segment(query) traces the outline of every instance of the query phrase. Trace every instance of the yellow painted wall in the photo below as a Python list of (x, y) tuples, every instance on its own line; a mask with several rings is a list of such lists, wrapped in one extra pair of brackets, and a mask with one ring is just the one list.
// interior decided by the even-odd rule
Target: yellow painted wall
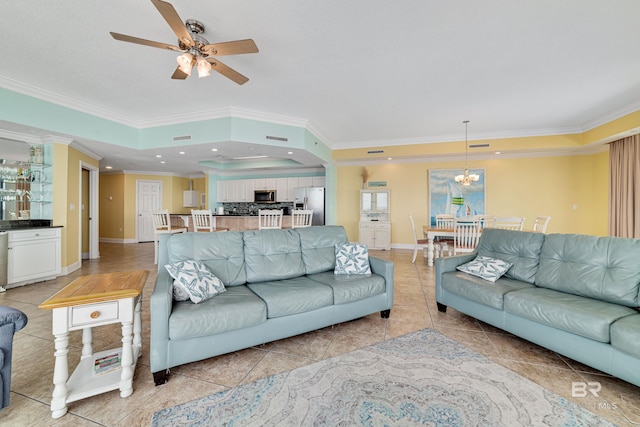
[(82, 170), (81, 161), (97, 168), (98, 161), (79, 151), (65, 144), (54, 143), (49, 145), (53, 150), (53, 221), (53, 225), (62, 227), (62, 269), (77, 266), (81, 261), (81, 243), (80, 239), (81, 227), (81, 209), (83, 200), (80, 191), (82, 180)]
[(101, 174), (99, 181), (99, 192), (100, 196), (99, 211), (99, 232), (100, 238), (113, 239), (124, 239), (124, 174)]
[(190, 181), (193, 180), (193, 187), (196, 191), (205, 192), (205, 178), (189, 178), (165, 175), (143, 174), (103, 174), (100, 178), (100, 192), (101, 196), (100, 213), (100, 237), (105, 239), (136, 240), (136, 202), (137, 184), (138, 180), (158, 181), (162, 183), (162, 209), (168, 209), (172, 213), (181, 213), (190, 214), (191, 208), (183, 208), (183, 191), (189, 189)]
[[(499, 216), (520, 216), (526, 218), (525, 228), (531, 228), (534, 217), (540, 215), (552, 216), (547, 232), (607, 235), (608, 173), (608, 152), (590, 155), (507, 159), (501, 158), (486, 160), (469, 161), (469, 168), (485, 168), (487, 213)], [(409, 244), (413, 242), (408, 215), (413, 215), (419, 234), (422, 225), (428, 223), (428, 169), (462, 168), (461, 161), (426, 162), (367, 165), (370, 181), (387, 181), (391, 202), (392, 244)], [(350, 241), (358, 241), (359, 203), (359, 192), (362, 186), (361, 166), (338, 166), (337, 224), (345, 225)]]

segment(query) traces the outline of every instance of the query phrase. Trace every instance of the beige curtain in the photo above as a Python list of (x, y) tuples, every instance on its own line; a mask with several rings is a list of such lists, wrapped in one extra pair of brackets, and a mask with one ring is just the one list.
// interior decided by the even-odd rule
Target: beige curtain
[(635, 135), (610, 143), (610, 191), (609, 214), (609, 232), (611, 236), (635, 238), (640, 238), (640, 135)]

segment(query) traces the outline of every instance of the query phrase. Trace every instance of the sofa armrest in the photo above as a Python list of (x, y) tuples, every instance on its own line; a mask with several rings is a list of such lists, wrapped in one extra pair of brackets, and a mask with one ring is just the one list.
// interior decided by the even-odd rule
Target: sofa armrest
[(385, 278), (386, 291), (388, 298), (388, 306), (389, 310), (393, 305), (394, 297), (394, 264), (392, 261), (384, 260), (380, 258), (372, 257), (370, 255), (369, 259), (370, 267), (372, 272), (381, 276)]
[(28, 321), (27, 316), (21, 311), (11, 307), (5, 306), (0, 306), (0, 327), (9, 324), (14, 324), (14, 332), (15, 332), (25, 327)]
[(440, 257), (435, 259), (436, 281), (436, 301), (439, 302), (443, 301), (442, 294), (442, 289), (441, 285), (442, 281), (442, 275), (447, 272), (454, 272), (458, 266), (471, 261), (477, 257), (477, 251), (469, 253), (450, 257)]
[(150, 298), (150, 363), (152, 372), (157, 372), (168, 368), (167, 353), (167, 344), (169, 340), (169, 318), (171, 314), (173, 306), (173, 279), (164, 268), (158, 271), (158, 275), (156, 279), (154, 289)]

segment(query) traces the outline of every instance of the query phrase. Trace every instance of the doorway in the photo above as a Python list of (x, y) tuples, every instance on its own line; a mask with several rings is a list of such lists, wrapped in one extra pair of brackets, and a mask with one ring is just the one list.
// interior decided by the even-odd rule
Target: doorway
[(162, 181), (150, 180), (136, 180), (136, 218), (137, 242), (145, 242), (154, 241), (154, 229), (151, 216), (151, 211), (161, 209), (162, 203)]
[(79, 219), (79, 240), (78, 244), (79, 250), (79, 260), (99, 258), (99, 235), (98, 228), (99, 224), (98, 215), (98, 181), (99, 173), (98, 169), (91, 165), (81, 161), (79, 181), (81, 183), (79, 199), (81, 203), (80, 209), (78, 209)]

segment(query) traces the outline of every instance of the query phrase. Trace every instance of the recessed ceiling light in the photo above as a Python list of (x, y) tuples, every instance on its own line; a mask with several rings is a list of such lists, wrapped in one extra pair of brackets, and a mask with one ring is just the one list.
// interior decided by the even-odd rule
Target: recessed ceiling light
[(161, 158), (163, 156), (158, 154), (154, 157), (159, 158)]
[(179, 154), (183, 155), (186, 153), (184, 151), (180, 151)]
[(495, 154), (498, 155), (502, 153), (500, 151), (496, 151)]
[(108, 169), (112, 169), (114, 167), (110, 166), (107, 166), (104, 168)]
[(216, 148), (212, 148), (211, 151), (216, 152), (219, 150)]
[(392, 160), (392, 157), (388, 157), (388, 160)]
[(286, 154), (292, 155), (293, 153), (294, 152), (290, 151)]
[(162, 164), (163, 164), (167, 163), (164, 161), (159, 162)]

